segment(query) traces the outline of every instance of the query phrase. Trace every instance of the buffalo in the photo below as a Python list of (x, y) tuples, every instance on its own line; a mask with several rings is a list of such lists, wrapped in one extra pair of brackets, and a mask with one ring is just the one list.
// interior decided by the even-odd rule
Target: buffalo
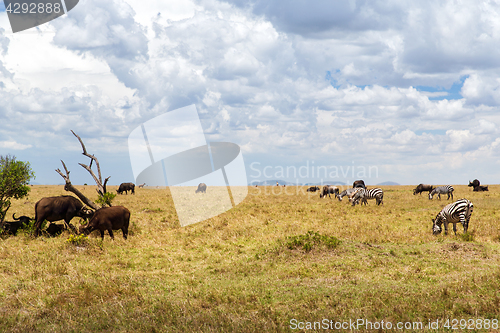
[(61, 233), (64, 229), (64, 225), (62, 224), (60, 224), (50, 223), (46, 230), (45, 231), (52, 237), (54, 237)]
[(131, 183), (123, 183), (121, 184), (120, 184), (119, 188), (117, 191), (118, 194), (122, 194), (124, 191), (127, 195), (129, 190), (130, 190), (132, 194), (135, 194), (135, 184)]
[(320, 193), (320, 198), (326, 197), (327, 194), (331, 199), (331, 194), (333, 194), (337, 196), (339, 194), (339, 190), (336, 186), (328, 185), (324, 185), (323, 188), (322, 193)]
[(207, 185), (204, 183), (200, 183), (198, 186), (197, 191), (196, 189), (195, 193), (201, 192), (202, 193), (206, 193)]
[(473, 188), (480, 186), (480, 181), (477, 179), (476, 179), (472, 182), (469, 181), (469, 185), (467, 186), (471, 187), (475, 187)]
[(353, 188), (357, 188), (359, 187), (365, 189), (366, 189), (366, 188), (365, 184), (363, 180), (355, 180), (353, 184)]
[(85, 209), (81, 201), (72, 196), (57, 196), (55, 197), (44, 197), (35, 204), (35, 236), (39, 236), (41, 233), (41, 225), (44, 220), (51, 222), (63, 220), (66, 226), (74, 230), (73, 226), (68, 223), (76, 216), (86, 219), (92, 215), (92, 211)]
[(478, 185), (480, 186), (475, 186), (473, 190), (475, 192), (489, 191), (488, 186)]
[(87, 235), (95, 230), (99, 230), (101, 235), (102, 239), (104, 239), (104, 232), (107, 230), (111, 238), (114, 239), (113, 230), (122, 229), (124, 239), (127, 239), (129, 223), (130, 221), (130, 211), (126, 208), (122, 206), (114, 206), (112, 207), (108, 207), (102, 208), (96, 211), (94, 215), (87, 225), (80, 227), (79, 232)]
[(310, 192), (315, 192), (320, 190), (321, 189), (317, 186), (313, 186), (311, 187), (310, 187), (305, 191)]
[(430, 192), (435, 188), (431, 185), (425, 184), (419, 184), (413, 191), (414, 196), (415, 195), (418, 194), (422, 195), (420, 194), (425, 191)]

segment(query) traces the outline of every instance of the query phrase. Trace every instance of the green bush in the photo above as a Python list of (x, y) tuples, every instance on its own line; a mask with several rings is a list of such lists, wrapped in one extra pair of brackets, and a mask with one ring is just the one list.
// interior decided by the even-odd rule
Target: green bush
[[(24, 233), (26, 235), (34, 235), (35, 233), (35, 221), (36, 220), (32, 219), (26, 224), (27, 223), (23, 223), (18, 232)], [(41, 230), (45, 229), (45, 228), (47, 225), (47, 220), (44, 220), (41, 225)]]
[(111, 203), (112, 201), (116, 196), (116, 194), (111, 192), (107, 192), (102, 195), (102, 196), (100, 195), (98, 199), (97, 198), (96, 203), (101, 205), (103, 207), (107, 206), (111, 207)]

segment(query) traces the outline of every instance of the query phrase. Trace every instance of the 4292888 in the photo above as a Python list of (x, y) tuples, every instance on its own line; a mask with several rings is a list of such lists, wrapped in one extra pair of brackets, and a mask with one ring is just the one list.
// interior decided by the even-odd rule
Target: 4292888
[(465, 329), (470, 330), (493, 329), (499, 329), (499, 323), (498, 319), (467, 319), (469, 320), (463, 319), (460, 320), (456, 319), (448, 319), (443, 323), (443, 328), (458, 330), (458, 329), (463, 330)]
[(55, 13), (57, 14), (64, 10), (63, 9), (60, 3), (55, 3), (53, 4), (49, 2), (45, 3), (19, 3), (15, 2), (13, 3), (9, 3), (6, 8), (6, 12), (12, 14), (39, 14), (46, 13), (48, 14)]

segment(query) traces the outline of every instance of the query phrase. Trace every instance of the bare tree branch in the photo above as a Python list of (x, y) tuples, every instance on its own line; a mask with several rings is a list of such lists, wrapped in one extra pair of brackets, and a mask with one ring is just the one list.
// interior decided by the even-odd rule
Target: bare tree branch
[[(82, 154), (90, 158), (91, 158), (90, 167), (87, 166), (80, 163), (92, 176), (101, 190), (102, 190), (102, 179), (101, 172), (98, 160), (95, 156), (88, 153), (84, 144), (81, 138), (75, 133), (71, 130), (71, 131), (77, 138), (82, 146), (83, 152)], [(95, 161), (98, 173), (98, 179), (91, 169), (91, 166), (93, 161)]]
[(95, 210), (99, 209), (99, 207), (93, 202), (83, 195), (78, 189), (73, 186), (70, 180), (69, 176), (69, 172), (64, 162), (61, 159), (61, 161), (66, 172), (66, 175), (63, 174), (60, 169), (56, 169), (55, 171), (60, 174), (63, 179), (64, 179), (66, 184), (65, 185), (64, 189), (73, 193), (84, 203)]
[[(110, 177), (110, 176), (105, 179), (103, 184), (102, 179), (101, 172), (98, 160), (95, 156), (88, 153), (82, 139), (73, 131), (71, 130), (73, 134), (79, 141), (81, 145), (83, 152), (82, 154), (90, 158), (90, 164), (86, 165), (82, 163), (78, 163), (89, 172), (97, 185), (97, 190), (98, 194), (102, 197), (106, 192), (106, 185)], [(67, 168), (64, 162), (61, 159), (66, 175), (59, 169), (56, 170), (66, 182), (64, 189), (67, 191), (73, 192), (79, 198), (88, 206), (96, 210), (100, 208), (97, 205), (86, 197), (77, 189), (72, 185), (69, 176), (70, 171)], [(96, 166), (98, 175), (96, 175), (91, 168), (94, 161)]]

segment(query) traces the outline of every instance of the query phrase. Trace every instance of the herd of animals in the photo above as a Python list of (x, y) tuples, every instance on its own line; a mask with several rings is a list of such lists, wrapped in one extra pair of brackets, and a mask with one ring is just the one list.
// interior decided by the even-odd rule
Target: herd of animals
[[(76, 233), (76, 228), (69, 222), (76, 216), (90, 221), (85, 225), (80, 226), (79, 233), (88, 235), (95, 230), (99, 230), (103, 240), (105, 231), (114, 239), (113, 230), (122, 230), (124, 239), (127, 239), (130, 216), (130, 212), (126, 207), (120, 206), (104, 207), (94, 211), (85, 208), (82, 202), (73, 196), (44, 197), (35, 204), (34, 232), (36, 237), (42, 235), (41, 227), (44, 221), (51, 222), (44, 232), (49, 235), (55, 236), (61, 233), (64, 229), (70, 229)], [(315, 192), (320, 191), (320, 199), (333, 194), (340, 202), (346, 195), (353, 207), (357, 204), (368, 204), (367, 200), (375, 199), (377, 205), (383, 204), (383, 190), (379, 188), (367, 189), (363, 180), (355, 180), (353, 187), (340, 192), (338, 187), (331, 185), (326, 185), (321, 189), (317, 186), (308, 187), (307, 192)], [(447, 205), (437, 214), (436, 218), (432, 220), (433, 224), (432, 229), (434, 235), (442, 232), (442, 224), (446, 235), (448, 232), (448, 224), (453, 223), (453, 229), (456, 235), (456, 224), (461, 223), (464, 229), (464, 233), (467, 232), (468, 226), (473, 209), (473, 205), (468, 199), (461, 199)], [(413, 191), (414, 195), (429, 191), (429, 197), (431, 201), (436, 194), (439, 200), (442, 194), (447, 194), (447, 199), (453, 199), (454, 188), (450, 185), (436, 187), (426, 184), (419, 184)], [(14, 212), (13, 216), (14, 222), (4, 222), (0, 227), (4, 233), (16, 234), (19, 228), (30, 223), (33, 219), (27, 216), (16, 217)], [(118, 194), (128, 193), (135, 194), (135, 183), (122, 183), (117, 190)], [(488, 191), (488, 186), (481, 186), (479, 180), (475, 179), (473, 183), (469, 181), (469, 187), (473, 187), (474, 191)], [(201, 182), (194, 193), (206, 193), (207, 185)], [(52, 222), (64, 220), (64, 224), (56, 224)], [(145, 183), (137, 186), (140, 188), (144, 187)]]
[[(464, 233), (467, 232), (469, 223), (473, 210), (473, 203), (466, 199), (461, 199), (445, 206), (437, 215), (435, 219), (432, 219), (433, 224), (432, 228), (433, 234), (438, 234), (442, 232), (442, 227), (444, 224), (445, 234), (448, 234), (448, 224), (452, 222), (454, 232), (456, 236), (456, 224), (461, 223), (464, 229)], [(320, 198), (326, 198), (327, 194), (331, 199), (331, 194), (334, 194), (340, 202), (344, 196), (348, 197), (353, 206), (360, 203), (367, 205), (367, 200), (371, 199), (375, 199), (377, 205), (383, 204), (383, 190), (379, 188), (367, 189), (363, 180), (358, 180), (353, 183), (353, 187), (340, 192), (338, 187), (331, 185), (325, 185), (322, 190), (317, 186), (308, 187), (307, 192), (313, 192), (320, 191)], [(441, 194), (447, 194), (447, 200), (453, 199), (453, 194), (454, 188), (450, 185), (436, 187), (426, 184), (419, 184), (413, 191), (414, 195), (424, 192), (429, 192), (429, 200), (432, 200), (435, 195), (441, 200)], [(480, 192), (485, 191), (489, 191), (488, 186), (482, 186), (476, 178), (473, 182), (469, 181), (469, 187), (473, 187), (473, 191)]]

